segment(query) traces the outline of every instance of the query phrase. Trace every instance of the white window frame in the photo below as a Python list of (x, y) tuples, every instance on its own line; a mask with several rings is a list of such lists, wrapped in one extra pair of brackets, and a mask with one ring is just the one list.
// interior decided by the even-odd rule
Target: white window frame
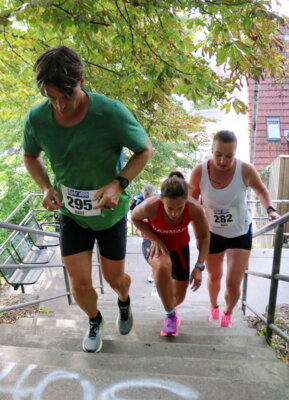
[(268, 141), (279, 141), (281, 140), (280, 121), (280, 117), (266, 117), (267, 137)]

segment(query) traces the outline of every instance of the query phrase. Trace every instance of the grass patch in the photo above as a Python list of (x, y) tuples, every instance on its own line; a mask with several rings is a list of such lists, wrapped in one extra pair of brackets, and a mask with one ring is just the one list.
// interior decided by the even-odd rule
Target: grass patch
[[(283, 339), (275, 333), (273, 331), (271, 342), (271, 346), (276, 352), (277, 357), (289, 367), (289, 344)], [(289, 304), (282, 304), (275, 313), (275, 325), (288, 335), (289, 335)], [(248, 316), (247, 319), (249, 323), (249, 326), (256, 329), (259, 336), (265, 336), (266, 332), (266, 325), (257, 317)], [(267, 319), (267, 312), (262, 315)]]

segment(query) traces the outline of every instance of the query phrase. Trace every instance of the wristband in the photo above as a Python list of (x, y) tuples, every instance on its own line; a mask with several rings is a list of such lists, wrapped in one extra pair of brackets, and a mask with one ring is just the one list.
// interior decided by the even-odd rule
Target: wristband
[(276, 212), (276, 210), (273, 206), (269, 205), (271, 206), (268, 206), (266, 212), (267, 210), (267, 214), (270, 214), (272, 212)]
[(205, 265), (200, 263), (196, 263), (195, 266), (195, 268), (198, 268), (202, 271), (204, 271), (205, 267)]

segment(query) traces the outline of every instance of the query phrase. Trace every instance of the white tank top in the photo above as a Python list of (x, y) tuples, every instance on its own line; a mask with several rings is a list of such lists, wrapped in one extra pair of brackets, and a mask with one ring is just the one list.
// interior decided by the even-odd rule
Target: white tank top
[(202, 163), (202, 174), (200, 188), (202, 201), (209, 224), (210, 231), (216, 234), (229, 238), (240, 236), (248, 232), (251, 221), (251, 217), (248, 210), (246, 202), (246, 196), (247, 188), (244, 183), (242, 177), (242, 162), (237, 158), (235, 172), (232, 180), (228, 186), (222, 189), (217, 189), (212, 186), (209, 178), (207, 166), (207, 161)]

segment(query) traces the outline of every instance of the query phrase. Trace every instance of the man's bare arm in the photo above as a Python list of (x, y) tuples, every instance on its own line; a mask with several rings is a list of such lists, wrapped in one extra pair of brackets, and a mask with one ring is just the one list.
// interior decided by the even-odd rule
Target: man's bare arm
[(31, 154), (24, 151), (23, 154), (23, 158), (24, 164), (28, 172), (36, 183), (40, 188), (43, 193), (44, 197), (43, 198), (42, 205), (49, 210), (53, 211), (61, 207), (62, 203), (59, 194), (53, 187), (49, 178), (48, 174), (46, 170), (40, 153), (36, 154)]

